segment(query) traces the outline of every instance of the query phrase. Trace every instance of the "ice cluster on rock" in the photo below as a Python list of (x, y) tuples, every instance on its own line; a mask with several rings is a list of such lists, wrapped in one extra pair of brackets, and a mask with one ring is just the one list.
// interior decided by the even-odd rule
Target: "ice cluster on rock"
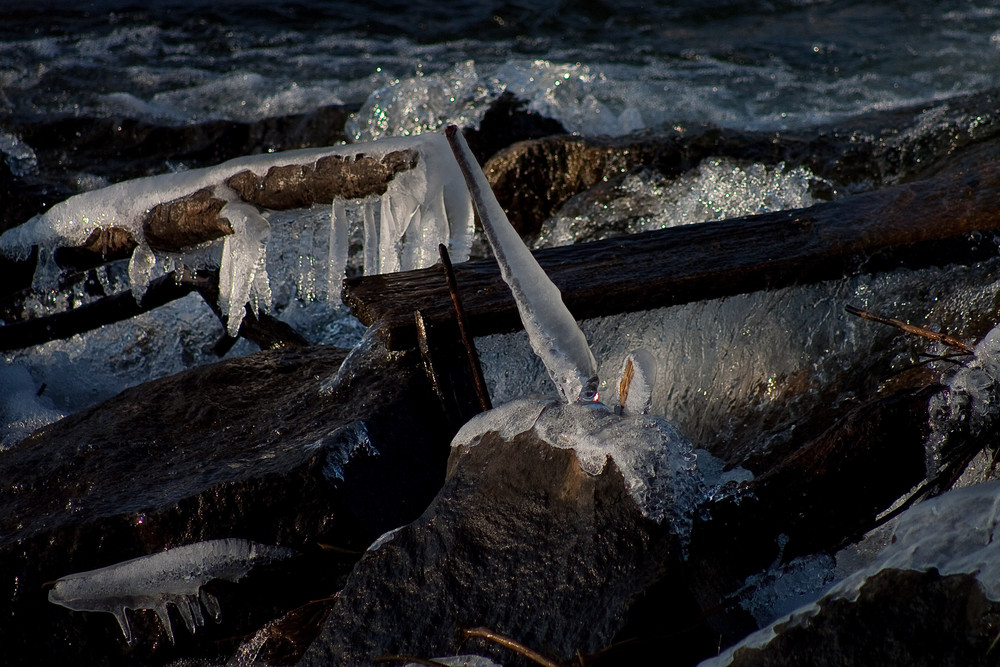
[(712, 667), (730, 664), (736, 651), (743, 647), (762, 647), (781, 630), (805, 624), (820, 611), (819, 602), (837, 599), (856, 600), (867, 579), (884, 570), (925, 571), (935, 570), (942, 576), (965, 574), (974, 576), (989, 600), (1000, 601), (1000, 538), (1000, 480), (954, 490), (909, 509), (899, 519), (889, 543), (871, 564), (851, 574), (836, 584), (819, 600), (799, 608), (726, 650), (717, 658), (702, 663), (702, 667)]
[[(211, 263), (220, 268), (220, 308), (228, 318), (229, 334), (238, 332), (245, 303), (266, 309), (271, 305), (268, 252), (274, 218), (285, 218), (282, 224), (293, 224), (298, 213), (308, 218), (318, 206), (325, 221), (326, 234), (303, 234), (307, 242), (298, 246), (298, 273), (313, 290), (303, 297), (339, 300), (341, 280), (348, 263), (348, 248), (352, 228), (357, 228), (363, 248), (363, 271), (368, 274), (422, 268), (436, 261), (438, 244), (447, 244), (455, 261), (465, 261), (471, 247), (473, 218), (468, 193), (445, 140), (438, 134), (390, 139), (367, 144), (298, 150), (238, 158), (212, 167), (131, 180), (74, 196), (0, 236), (0, 249), (5, 255), (25, 259), (36, 245), (40, 250), (34, 286), (40, 290), (53, 288), (61, 272), (53, 257), (55, 248), (81, 246), (95, 230), (115, 228), (127, 231), (137, 243), (127, 270), (133, 292), (139, 299), (157, 271), (164, 272), (181, 265), (196, 269)], [(338, 157), (347, 163), (365, 156), (378, 161), (395, 151), (414, 151), (417, 160), (389, 177), (384, 193), (346, 199), (347, 194), (297, 210), (291, 221), (264, 203), (255, 204), (242, 200), (230, 178), (247, 171), (262, 179), (272, 168), (297, 167), (311, 171), (323, 158)], [(145, 216), (157, 205), (182, 199), (204, 189), (226, 203), (220, 215), (229, 222), (233, 233), (219, 240), (182, 250), (180, 254), (153, 250), (144, 227)]]
[(114, 614), (127, 641), (132, 644), (133, 636), (126, 610), (153, 609), (173, 642), (174, 636), (167, 605), (175, 606), (190, 633), (206, 623), (203, 608), (217, 621), (221, 610), (217, 599), (201, 587), (214, 579), (238, 582), (255, 567), (291, 558), (296, 552), (288, 548), (264, 545), (240, 539), (219, 539), (187, 545), (94, 570), (70, 575), (57, 580), (48, 595), (50, 602), (78, 611), (99, 611)]

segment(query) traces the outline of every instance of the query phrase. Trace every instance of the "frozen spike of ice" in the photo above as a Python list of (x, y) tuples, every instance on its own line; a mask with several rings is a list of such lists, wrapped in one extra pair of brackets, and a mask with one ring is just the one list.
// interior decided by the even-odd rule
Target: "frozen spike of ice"
[(221, 615), (221, 608), (218, 599), (211, 593), (203, 589), (200, 591), (199, 598), (201, 603), (211, 616), (214, 621), (219, 622)]
[(379, 238), (378, 227), (376, 223), (375, 212), (376, 203), (372, 202), (366, 202), (363, 208), (363, 263), (365, 275), (372, 275), (378, 273), (379, 243)]
[[(124, 607), (119, 607), (110, 610), (115, 617), (121, 629), (127, 643), (130, 645), (134, 642), (134, 638), (129, 620)], [(172, 632), (170, 632), (171, 638), (172, 636)]]
[(328, 249), (329, 256), (328, 263), (328, 272), (327, 297), (329, 301), (336, 302), (340, 301), (343, 282), (342, 280), (347, 265), (349, 244), (349, 224), (347, 216), (345, 201), (338, 198), (333, 201), (332, 205)]
[(292, 549), (264, 545), (239, 539), (219, 539), (183, 546), (98, 569), (66, 576), (56, 581), (48, 596), (50, 602), (78, 611), (100, 611), (114, 614), (127, 641), (131, 643), (133, 637), (126, 610), (151, 609), (158, 615), (169, 635), (173, 637), (173, 629), (170, 624), (167, 605), (174, 605), (191, 632), (204, 623), (201, 604), (217, 618), (219, 602), (201, 590), (203, 585), (216, 578), (237, 583), (255, 567), (286, 559), (296, 554)]
[(166, 605), (155, 606), (154, 611), (159, 619), (168, 636), (169, 641), (174, 645), (176, 642), (176, 638)]
[(463, 173), (490, 244), (497, 258), (503, 279), (511, 289), (532, 348), (544, 363), (564, 402), (597, 400), (597, 364), (581, 329), (563, 302), (559, 291), (538, 264), (508, 220), (462, 134), (456, 126), (448, 126), (447, 136)]
[(388, 191), (381, 197), (379, 240), (379, 273), (387, 273), (399, 271), (399, 240), (405, 229), (402, 225), (402, 221), (397, 220), (392, 204), (392, 197)]
[(250, 301), (250, 296), (256, 273), (260, 267), (269, 237), (270, 229), (269, 223), (260, 214), (255, 207), (245, 203), (229, 202), (223, 208), (220, 215), (228, 220), (235, 232), (224, 239), (219, 281), (219, 305), (222, 312), (227, 318), (227, 331), (230, 336), (237, 336), (244, 316), (246, 304)]
[(150, 247), (144, 243), (140, 243), (138, 247), (134, 250), (128, 266), (128, 272), (131, 288), (134, 298), (138, 301), (142, 299), (144, 295), (150, 279), (152, 271), (156, 263), (156, 258)]
[(618, 391), (618, 406), (622, 415), (629, 415), (648, 414), (651, 407), (652, 394), (656, 379), (656, 360), (652, 353), (644, 349), (639, 349), (630, 353), (624, 360), (619, 374)]

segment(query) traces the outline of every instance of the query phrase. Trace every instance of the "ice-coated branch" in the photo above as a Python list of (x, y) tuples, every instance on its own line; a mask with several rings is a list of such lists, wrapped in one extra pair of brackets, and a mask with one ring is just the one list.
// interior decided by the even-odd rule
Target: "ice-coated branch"
[(584, 335), (563, 301), (559, 290), (543, 271), (508, 220), (463, 136), (456, 126), (448, 126), (446, 134), (467, 183), (472, 199), (501, 270), (501, 275), (510, 288), (533, 350), (541, 358), (563, 401), (568, 402), (597, 400), (597, 364)]

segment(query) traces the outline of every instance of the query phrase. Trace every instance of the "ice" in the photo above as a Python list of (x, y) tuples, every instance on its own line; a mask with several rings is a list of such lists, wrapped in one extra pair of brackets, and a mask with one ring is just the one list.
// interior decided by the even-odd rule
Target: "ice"
[[(444, 137), (433, 135), (389, 139), (368, 144), (302, 150), (243, 157), (212, 167), (132, 180), (74, 196), (0, 236), (0, 251), (25, 260), (34, 246), (42, 247), (34, 287), (41, 292), (55, 288), (61, 271), (51, 258), (56, 247), (81, 245), (97, 228), (117, 227), (128, 231), (138, 243), (128, 266), (132, 292), (140, 298), (150, 280), (165, 271), (166, 255), (152, 250), (144, 237), (143, 222), (146, 212), (158, 204), (172, 201), (206, 188), (226, 203), (222, 215), (231, 223), (234, 233), (210, 244), (184, 250), (180, 257), (171, 256), (169, 262), (194, 268), (220, 266), (220, 310), (227, 316), (229, 333), (238, 332), (246, 303), (268, 311), (276, 283), (290, 282), (299, 286), (299, 298), (339, 301), (341, 282), (348, 259), (349, 240), (352, 228), (364, 229), (364, 264), (369, 274), (377, 264), (379, 272), (421, 268), (436, 262), (438, 243), (448, 244), (455, 262), (467, 259), (471, 245), (473, 218), (468, 193)], [(349, 161), (362, 154), (378, 160), (394, 151), (416, 151), (416, 167), (396, 173), (379, 199), (378, 214), (373, 196), (349, 200), (337, 198), (330, 204), (289, 211), (262, 210), (243, 201), (224, 183), (233, 175), (248, 170), (262, 177), (271, 167), (290, 165), (312, 166), (323, 157), (338, 156)], [(293, 233), (275, 233), (278, 225), (298, 227)], [(275, 239), (292, 244), (274, 248)], [(273, 266), (280, 259), (287, 266)]]
[(623, 415), (635, 415), (648, 413), (651, 407), (652, 394), (656, 379), (656, 371), (658, 363), (652, 353), (644, 349), (639, 349), (629, 353), (623, 361), (618, 376), (620, 380), (616, 387), (618, 408)]
[(518, 399), (476, 416), (456, 434), (451, 446), (476, 446), (484, 433), (495, 432), (508, 442), (517, 435), (533, 430), (540, 439), (554, 447), (574, 450), (581, 469), (591, 475), (601, 475), (610, 459), (614, 461), (624, 477), (625, 486), (644, 516), (658, 522), (668, 521), (684, 544), (690, 533), (694, 507), (705, 495), (702, 478), (690, 443), (667, 421), (659, 417), (642, 414), (621, 417), (599, 402), (560, 403), (539, 399)]
[(817, 613), (824, 602), (837, 599), (856, 600), (864, 584), (870, 577), (883, 570), (936, 571), (942, 576), (965, 574), (974, 576), (989, 600), (1000, 601), (1000, 540), (996, 540), (1000, 518), (1000, 482), (991, 482), (951, 491), (913, 507), (901, 515), (892, 536), (880, 554), (872, 563), (853, 573), (834, 585), (817, 601), (800, 607), (725, 651), (717, 658), (702, 663), (702, 667), (711, 667), (731, 664), (735, 652), (742, 647), (763, 646), (780, 630), (805, 624)]
[[(221, 215), (230, 221), (234, 233), (224, 237), (219, 278), (219, 308), (226, 318), (228, 334), (234, 337), (238, 335), (246, 304), (251, 300), (251, 293), (257, 284), (267, 285), (265, 260), (270, 228), (269, 223), (259, 213), (255, 207), (245, 203), (229, 202), (222, 208)], [(264, 301), (264, 310), (271, 308), (269, 292)], [(263, 295), (257, 294), (253, 300), (256, 304)], [(258, 273), (263, 274), (258, 282)]]
[(502, 277), (513, 293), (520, 316), (533, 350), (543, 362), (564, 402), (596, 400), (597, 364), (583, 333), (562, 300), (560, 292), (540, 267), (509, 222), (461, 133), (453, 126), (448, 130), (459, 162), (462, 166), (487, 237), (499, 263)]
[[(502, 667), (501, 665), (485, 657), (473, 655), (458, 655), (460, 656), (438, 657), (432, 659), (434, 664), (444, 665), (448, 667)], [(421, 664), (427, 663), (408, 662), (403, 667), (417, 667)]]
[(931, 432), (928, 439), (928, 469), (931, 474), (935, 474), (946, 455), (947, 444), (954, 431), (973, 438), (979, 436), (984, 429), (993, 428), (1000, 410), (1000, 326), (992, 329), (974, 348), (974, 357), (958, 366), (945, 380), (948, 390), (932, 397), (930, 409), (931, 419)]
[(804, 167), (787, 168), (783, 163), (769, 165), (716, 157), (703, 160), (698, 167), (671, 181), (649, 172), (630, 173), (614, 188), (615, 196), (610, 202), (590, 203), (585, 194), (572, 199), (551, 218), (545, 221), (535, 242), (536, 247), (558, 246), (650, 230), (809, 206), (819, 203), (812, 190), (819, 188), (833, 192), (833, 185), (817, 177)]
[(8, 362), (0, 365), (0, 451), (9, 448), (36, 430), (62, 418), (64, 413), (57, 410), (32, 378), (28, 369), (20, 364)]
[(57, 580), (48, 595), (50, 602), (78, 611), (100, 611), (114, 614), (128, 643), (134, 642), (127, 610), (152, 609), (160, 619), (171, 640), (174, 641), (174, 631), (168, 615), (167, 605), (173, 605), (181, 615), (190, 633), (205, 623), (202, 607), (217, 621), (220, 611), (218, 601), (201, 587), (215, 578), (237, 583), (255, 567), (290, 558), (297, 553), (288, 548), (264, 545), (240, 539), (227, 538), (191, 544), (94, 570), (70, 575)]
[[(919, 353), (939, 354), (938, 345), (844, 313), (844, 305), (851, 304), (919, 324), (931, 325), (965, 339), (991, 319), (1000, 290), (996, 275), (1000, 262), (993, 260), (975, 265), (895, 271), (770, 290), (582, 321), (580, 325), (599, 363), (600, 395), (614, 396), (614, 378), (625, 356), (637, 347), (649, 350), (659, 362), (650, 412), (670, 418), (700, 449), (739, 448), (741, 452), (764, 451), (795, 436), (795, 429), (819, 409), (853, 405), (876, 390), (881, 381), (913, 365)], [(481, 337), (475, 341), (491, 398), (498, 405), (522, 396), (552, 392), (551, 382), (523, 332)], [(984, 402), (983, 410), (997, 404)]]
[(33, 149), (22, 141), (19, 137), (11, 133), (0, 130), (0, 151), (12, 174), (17, 177), (22, 178), (30, 175), (37, 171), (37, 157)]

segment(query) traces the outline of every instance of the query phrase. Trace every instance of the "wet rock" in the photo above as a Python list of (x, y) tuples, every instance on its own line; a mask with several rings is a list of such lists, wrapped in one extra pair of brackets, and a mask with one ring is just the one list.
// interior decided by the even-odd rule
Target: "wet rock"
[[(381, 533), (416, 517), (441, 485), (450, 434), (415, 354), (387, 355), (373, 342), (355, 355), (336, 376), (345, 354), (341, 349), (313, 347), (281, 352), (263, 352), (186, 372), (128, 390), (114, 398), (47, 427), (0, 456), (0, 572), (4, 572), (0, 635), (8, 664), (68, 664), (83, 654), (91, 665), (161, 663), (172, 657), (232, 651), (233, 638), (259, 627), (259, 623), (314, 598), (334, 593), (359, 552)], [(175, 546), (224, 537), (235, 537), (295, 548), (314, 561), (261, 588), (228, 589), (239, 603), (222, 602), (222, 624), (183, 638), (172, 648), (152, 613), (136, 614), (137, 645), (128, 648), (111, 616), (70, 612), (47, 602), (43, 584), (69, 574), (101, 567)], [(318, 543), (335, 548), (320, 552)]]
[[(990, 482), (952, 491), (908, 510), (900, 516), (890, 541), (871, 564), (849, 575), (813, 604), (802, 607), (748, 638), (703, 666), (838, 665), (896, 664), (901, 665), (995, 665), (996, 658), (991, 652), (1000, 624), (1000, 571), (997, 558), (995, 510), (1000, 483)], [(863, 549), (853, 554), (842, 552), (837, 558), (865, 558)]]
[[(532, 430), (508, 439), (488, 431), (476, 445), (453, 450), (450, 478), (428, 509), (414, 522), (382, 538), (365, 554), (342, 589), (319, 637), (306, 653), (300, 665), (364, 665), (383, 655), (402, 654), (426, 658), (460, 653), (486, 655), (504, 665), (530, 664), (524, 658), (481, 638), (465, 638), (462, 631), (482, 626), (563, 662), (610, 646), (629, 621), (631, 607), (658, 582), (679, 580), (682, 569), (678, 536), (668, 526), (645, 517), (626, 488), (621, 470), (610, 460), (598, 476), (583, 471), (574, 450), (554, 448)], [(673, 588), (675, 595), (655, 598), (661, 606), (653, 613), (660, 633), (689, 632), (678, 653), (690, 652), (692, 627), (700, 628), (689, 597)]]
[(731, 661), (718, 663), (740, 667), (766, 667), (782, 665), (846, 666), (855, 665), (899, 665), (937, 667), (947, 666), (964, 667), (997, 664), (990, 650), (1000, 622), (1000, 603), (987, 599), (973, 575), (942, 576), (934, 571), (921, 572), (885, 570), (869, 578), (862, 587), (856, 600), (839, 599), (822, 601), (815, 616), (802, 626), (776, 626), (776, 635), (763, 648), (738, 648)]

